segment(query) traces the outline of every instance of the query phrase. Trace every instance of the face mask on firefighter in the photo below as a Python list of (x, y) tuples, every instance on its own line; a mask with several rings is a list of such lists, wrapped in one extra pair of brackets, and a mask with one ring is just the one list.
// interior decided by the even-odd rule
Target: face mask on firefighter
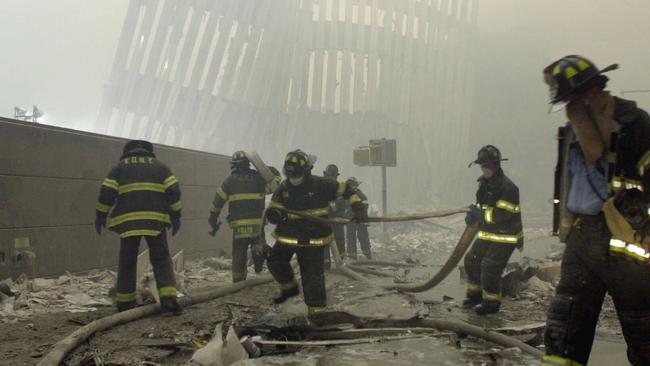
[(304, 176), (300, 176), (298, 177), (291, 177), (289, 178), (289, 182), (294, 186), (298, 186), (302, 184), (304, 180)]
[(485, 164), (481, 164), (482, 177), (486, 179), (488, 179), (492, 178), (495, 174), (499, 167), (498, 163), (487, 163)]

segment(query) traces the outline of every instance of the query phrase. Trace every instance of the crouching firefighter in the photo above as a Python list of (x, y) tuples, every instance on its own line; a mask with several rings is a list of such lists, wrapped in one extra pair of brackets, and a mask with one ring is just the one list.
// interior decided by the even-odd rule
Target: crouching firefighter
[(232, 282), (244, 281), (247, 277), (247, 258), (248, 248), (251, 248), (254, 266), (256, 273), (260, 273), (263, 269), (266, 253), (266, 247), (262, 237), (263, 215), (265, 204), (265, 196), (271, 193), (270, 187), (259, 172), (250, 168), (250, 163), (244, 151), (236, 151), (230, 161), (231, 173), (222, 184), (215, 196), (208, 221), (213, 229), (212, 234), (216, 233), (220, 226), (219, 216), (225, 203), (229, 203), (228, 214), (228, 222), (233, 231), (232, 252)]
[(119, 162), (109, 173), (102, 183), (96, 210), (95, 228), (99, 235), (106, 225), (108, 214), (110, 210), (109, 230), (117, 232), (121, 239), (117, 279), (117, 311), (124, 311), (136, 307), (136, 266), (141, 237), (145, 238), (149, 249), (150, 261), (152, 265), (157, 286), (162, 310), (178, 314), (182, 311), (177, 299), (175, 277), (166, 237), (166, 229), (171, 226), (173, 236), (177, 233), (180, 227), (181, 207), (179, 183), (168, 167), (157, 159), (154, 153), (152, 144), (146, 141), (134, 140), (126, 144)]
[(277, 225), (273, 235), (276, 241), (268, 260), (269, 269), (276, 281), (280, 284), (281, 294), (273, 301), (279, 304), (299, 294), (298, 284), (294, 278), (294, 273), (289, 261), (296, 254), (301, 273), (304, 298), (311, 321), (318, 322), (319, 314), (324, 313), (326, 306), (326, 296), (324, 272), (324, 254), (333, 240), (332, 225), (312, 222), (294, 214), (285, 214), (284, 208), (320, 217), (327, 218), (329, 202), (341, 197), (348, 199), (355, 214), (355, 220), (362, 221), (367, 219), (365, 206), (353, 188), (344, 182), (338, 183), (332, 180), (311, 175), (312, 165), (307, 154), (297, 149), (287, 154), (284, 164), (283, 171), (287, 179), (283, 181), (273, 195), (266, 216), (270, 223)]
[(515, 248), (523, 249), (523, 236), (518, 187), (505, 175), (501, 167), (501, 161), (506, 160), (502, 158), (499, 150), (490, 144), (479, 150), (478, 157), (472, 164), (479, 164), (483, 173), (479, 180), (479, 188), (476, 194), (477, 204), (470, 206), (471, 210), (466, 217), (466, 222), (468, 226), (479, 222), (479, 231), (476, 239), (464, 260), (467, 277), (467, 297), (462, 304), (466, 308), (473, 308), (477, 314), (482, 315), (497, 313), (500, 309), (501, 301), (501, 276)]
[(546, 353), (543, 365), (587, 365), (601, 308), (606, 292), (612, 297), (628, 348), (627, 354), (629, 362), (634, 365), (650, 365), (650, 267), (648, 208), (650, 183), (650, 118), (646, 112), (638, 108), (634, 102), (611, 96), (605, 89), (608, 79), (603, 73), (618, 68), (615, 64), (601, 70), (586, 58), (574, 54), (560, 59), (543, 70), (544, 78), (551, 90), (551, 105), (564, 105), (569, 122), (561, 129), (558, 168), (566, 172), (567, 177), (560, 177), (562, 195), (555, 195), (559, 202), (559, 219), (566, 234), (560, 233), (560, 239), (567, 238), (561, 266), (561, 278), (548, 311), (544, 340)]

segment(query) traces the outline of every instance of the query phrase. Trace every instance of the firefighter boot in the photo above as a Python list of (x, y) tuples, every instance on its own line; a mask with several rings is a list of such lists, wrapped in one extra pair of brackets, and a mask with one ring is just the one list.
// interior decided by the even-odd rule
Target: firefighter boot
[(498, 301), (483, 301), (482, 303), (474, 307), (474, 311), (479, 315), (483, 315), (494, 314), (498, 313), (500, 309), (500, 302)]
[(466, 298), (463, 300), (462, 307), (466, 309), (471, 309), (480, 304), (481, 304), (482, 300), (481, 294), (480, 293), (478, 294), (468, 294)]
[(297, 282), (294, 281), (287, 284), (281, 284), (281, 292), (279, 296), (273, 299), (274, 304), (281, 304), (285, 302), (290, 298), (299, 295), (299, 290)]
[(182, 312), (182, 308), (178, 302), (176, 297), (169, 296), (165, 296), (160, 298), (160, 303), (162, 312), (168, 312), (174, 315), (181, 315), (183, 311)]
[(308, 318), (310, 323), (317, 327), (321, 327), (327, 324), (327, 313), (325, 307), (308, 307)]
[(121, 312), (129, 310), (134, 308), (137, 307), (137, 303), (134, 299), (134, 301), (122, 302), (117, 302), (117, 308), (118, 312)]

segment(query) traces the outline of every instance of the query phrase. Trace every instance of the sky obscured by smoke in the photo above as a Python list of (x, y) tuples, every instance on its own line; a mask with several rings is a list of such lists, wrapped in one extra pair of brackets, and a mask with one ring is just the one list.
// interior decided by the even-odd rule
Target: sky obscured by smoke
[[(556, 128), (564, 122), (563, 112), (548, 114), (548, 92), (542, 81), (541, 70), (552, 61), (567, 54), (581, 54), (591, 59), (601, 68), (613, 63), (620, 63), (621, 69), (610, 74), (610, 89), (616, 96), (625, 90), (650, 89), (650, 49), (648, 45), (650, 2), (646, 0), (480, 0), (478, 33), (475, 50), (476, 77), (472, 113), (472, 144), (477, 148), (488, 143), (497, 145), (510, 160), (504, 167), (530, 201), (545, 204), (550, 199), (552, 172), (556, 151), (554, 139)], [(91, 129), (99, 109), (104, 85), (108, 78), (127, 6), (129, 0), (3, 0), (0, 4), (3, 19), (0, 23), (0, 115), (12, 117), (14, 105), (31, 108), (31, 104), (36, 104), (47, 113), (42, 122), (83, 130)], [(626, 94), (627, 98), (638, 100), (641, 106), (650, 109), (650, 93)], [(458, 178), (471, 186), (479, 171), (467, 169), (467, 174)], [(458, 164), (467, 164), (474, 156), (458, 156)], [(471, 201), (472, 191), (468, 190), (467, 199)]]

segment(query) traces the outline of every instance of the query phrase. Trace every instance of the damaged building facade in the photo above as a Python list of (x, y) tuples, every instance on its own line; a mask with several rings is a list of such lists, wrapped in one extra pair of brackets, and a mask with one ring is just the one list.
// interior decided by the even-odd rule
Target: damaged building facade
[[(369, 139), (384, 137), (398, 139), (399, 172), (389, 172), (389, 180), (395, 188), (403, 206), (432, 199), (441, 187), (448, 186), (463, 167), (455, 158), (473, 149), (467, 146), (474, 79), (473, 51), (478, 11), (478, 0), (178, 0), (132, 0), (129, 5), (96, 127), (97, 132), (118, 136), (138, 137), (165, 144), (219, 153), (230, 153), (235, 150), (255, 149), (271, 163), (277, 163), (288, 150), (299, 147), (317, 155), (322, 163), (337, 162), (344, 173), (352, 171), (352, 149), (367, 144)], [(375, 171), (365, 169), (354, 174), (367, 182), (364, 189), (377, 198), (381, 190)], [(411, 180), (415, 174), (424, 179)]]

